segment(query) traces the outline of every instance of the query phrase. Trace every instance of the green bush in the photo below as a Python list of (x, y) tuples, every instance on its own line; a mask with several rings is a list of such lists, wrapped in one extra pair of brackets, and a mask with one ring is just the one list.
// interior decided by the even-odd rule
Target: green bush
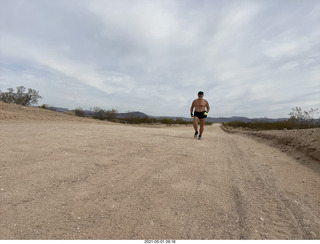
[(19, 86), (18, 85), (16, 93), (13, 88), (7, 88), (8, 92), (2, 92), (0, 89), (0, 100), (7, 103), (13, 103), (25, 106), (30, 106), (34, 104), (37, 104), (39, 99), (43, 99), (42, 98), (39, 94), (39, 92), (35, 90), (30, 88), (26, 92), (26, 88), (23, 86)]
[(46, 109), (48, 109), (48, 105), (46, 104), (41, 104), (43, 105), (39, 106), (39, 108)]

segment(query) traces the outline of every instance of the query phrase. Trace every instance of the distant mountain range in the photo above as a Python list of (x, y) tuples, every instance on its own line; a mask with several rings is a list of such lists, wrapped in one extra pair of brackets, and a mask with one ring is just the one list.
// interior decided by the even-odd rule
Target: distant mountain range
[[(250, 118), (239, 116), (234, 116), (230, 117), (216, 117), (218, 118), (213, 117), (209, 117), (205, 120), (208, 122), (221, 123), (226, 123), (234, 121), (248, 122), (259, 121), (270, 122), (274, 122), (283, 120), (287, 120), (289, 118), (279, 118), (275, 119), (267, 118)], [(190, 121), (194, 120), (190, 117), (189, 118), (183, 117), (162, 116), (149, 116), (143, 112), (135, 111), (134, 112), (120, 113), (117, 114), (117, 118), (121, 119), (122, 118), (136, 118), (151, 117), (159, 119), (166, 118), (177, 119), (181, 119), (186, 121)], [(50, 110), (54, 110), (55, 111), (60, 112), (73, 111), (66, 108), (53, 107), (49, 107)], [(93, 113), (91, 110), (84, 110), (85, 114), (89, 116)]]
[(138, 118), (151, 117), (146, 114), (138, 111), (134, 111), (136, 112), (119, 113), (117, 114), (117, 118)]

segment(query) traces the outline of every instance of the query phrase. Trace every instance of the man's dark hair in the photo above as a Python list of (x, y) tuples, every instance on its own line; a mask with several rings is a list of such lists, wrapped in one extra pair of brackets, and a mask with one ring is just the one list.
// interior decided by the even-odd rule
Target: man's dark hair
[(199, 90), (198, 95), (204, 95), (204, 94), (201, 90), (200, 92)]

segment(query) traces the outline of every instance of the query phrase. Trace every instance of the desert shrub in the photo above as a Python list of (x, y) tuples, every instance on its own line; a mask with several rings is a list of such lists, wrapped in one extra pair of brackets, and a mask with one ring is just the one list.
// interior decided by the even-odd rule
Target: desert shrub
[(169, 124), (170, 125), (174, 123), (176, 121), (174, 119), (168, 118), (162, 118), (164, 119), (160, 119), (160, 123), (163, 124)]
[(105, 115), (106, 119), (110, 121), (114, 121), (117, 115), (118, 111), (116, 109), (112, 109), (110, 110), (105, 110)]
[(49, 109), (47, 104), (42, 104), (42, 105), (38, 107), (44, 109)]
[(234, 121), (227, 123), (223, 123), (223, 125), (232, 127), (237, 128), (241, 128), (239, 127), (259, 130), (272, 130), (295, 129), (300, 129), (309, 128), (320, 127), (320, 120), (314, 119), (315, 114), (317, 114), (319, 109), (314, 109), (312, 108), (308, 111), (303, 111), (300, 107), (296, 107), (289, 113), (290, 117), (288, 120), (284, 120), (272, 122), (261, 121), (247, 122), (238, 121)]
[(312, 108), (308, 111), (304, 111), (299, 107), (294, 107), (296, 108), (292, 108), (292, 110), (289, 114), (290, 117), (289, 120), (288, 120), (292, 127), (299, 129), (300, 128), (304, 128), (319, 127), (319, 120), (317, 120), (314, 118), (315, 114), (317, 114), (319, 110), (319, 108), (313, 109), (315, 108)]
[(71, 116), (75, 116), (75, 112), (73, 111), (64, 111), (63, 114), (70, 115)]
[(51, 107), (47, 104), (43, 104), (40, 106), (38, 107), (40, 108), (52, 111), (56, 111), (58, 110), (54, 107)]
[(92, 112), (92, 117), (96, 119), (105, 120), (113, 121), (116, 117), (118, 112), (117, 111), (116, 109), (109, 110), (105, 110), (101, 108), (97, 107), (94, 107), (90, 109)]
[(148, 117), (149, 116), (141, 117), (131, 117), (131, 116), (127, 118), (122, 118), (121, 121), (126, 123), (133, 124), (149, 124), (156, 123), (157, 121), (157, 119)]
[(85, 117), (85, 113), (83, 109), (81, 108), (76, 108), (74, 112), (75, 112), (75, 115), (81, 117)]
[(92, 111), (92, 117), (96, 119), (104, 120), (105, 118), (105, 110), (98, 107), (94, 107), (89, 109)]
[(258, 130), (278, 130), (289, 129), (293, 129), (289, 122), (286, 120), (282, 121), (270, 122), (257, 121), (253, 122), (251, 122), (234, 121), (227, 123), (223, 123), (223, 125), (230, 126), (236, 128), (246, 128)]
[(182, 120), (184, 119), (178, 118), (173, 122), (176, 124), (190, 124), (193, 122)]
[[(138, 124), (165, 124), (169, 125), (176, 124), (192, 124), (192, 122), (188, 121), (184, 121), (184, 120), (179, 118), (177, 119), (165, 118), (159, 119), (146, 116), (144, 117), (131, 117), (119, 119), (121, 123)], [(211, 124), (210, 121), (209, 124)]]
[(13, 103), (25, 106), (30, 106), (34, 104), (37, 104), (39, 99), (43, 99), (42, 98), (39, 94), (39, 92), (35, 90), (30, 88), (26, 91), (26, 88), (23, 86), (18, 86), (16, 91), (15, 92), (13, 88), (7, 88), (8, 92), (2, 92), (0, 89), (0, 100), (7, 103)]

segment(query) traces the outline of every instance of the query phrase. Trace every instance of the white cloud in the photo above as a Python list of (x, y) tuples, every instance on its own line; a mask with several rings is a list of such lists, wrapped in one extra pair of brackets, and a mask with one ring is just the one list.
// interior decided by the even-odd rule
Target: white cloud
[(320, 106), (318, 77), (320, 73), (320, 64), (318, 54), (320, 33), (318, 29), (320, 4), (316, 1), (308, 1), (287, 3), (275, 1), (151, 1), (144, 0), (134, 1), (123, 0), (119, 1), (60, 1), (38, 0), (22, 1), (13, 0), (1, 3), (0, 18), (0, 32), (1, 36), (0, 57), (1, 64), (0, 89), (5, 90), (9, 84), (24, 84), (41, 88), (40, 93), (46, 94), (44, 102), (72, 108), (77, 107), (108, 106), (116, 108), (120, 111), (137, 110), (153, 115), (171, 115), (188, 116), (190, 104), (199, 90), (204, 90), (206, 98), (210, 101), (213, 108), (211, 116), (223, 116), (242, 115), (251, 117), (264, 116), (286, 116), (291, 107), (300, 105)]

